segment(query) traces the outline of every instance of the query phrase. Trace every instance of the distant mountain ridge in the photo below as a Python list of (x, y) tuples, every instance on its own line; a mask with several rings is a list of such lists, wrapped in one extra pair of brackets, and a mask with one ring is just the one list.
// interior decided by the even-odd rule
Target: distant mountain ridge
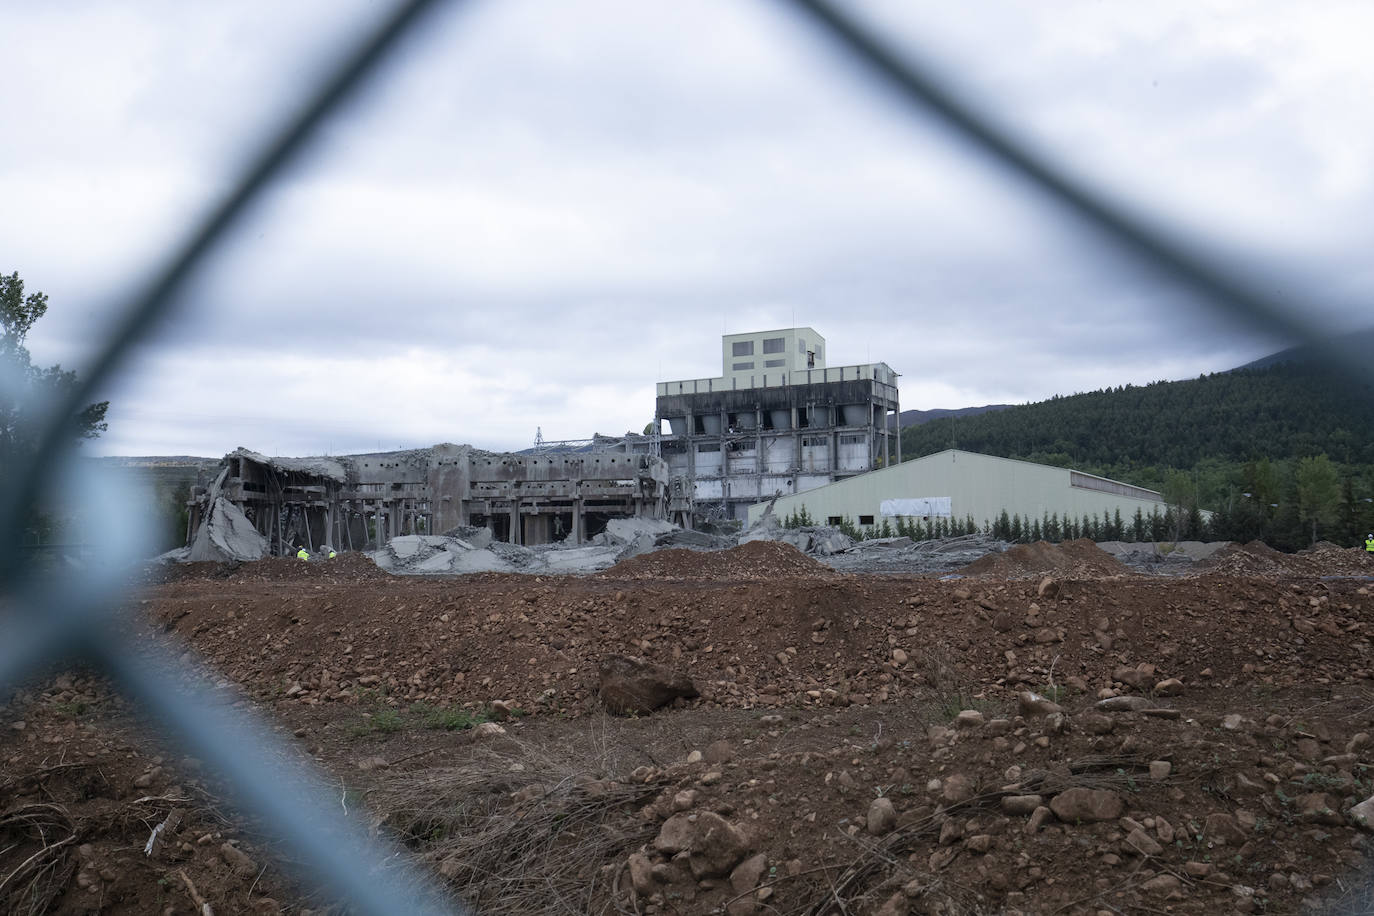
[(956, 446), (981, 453), (1079, 468), (1137, 466), (1192, 468), (1205, 459), (1239, 462), (1265, 457), (1278, 460), (1328, 453), (1332, 460), (1353, 464), (1374, 464), (1374, 390), (1331, 371), (1322, 362), (1280, 359), (1269, 368), (1240, 368), (1187, 380), (1115, 387), (961, 417), (946, 417), (902, 429), (902, 456), (909, 459)]
[[(1309, 364), (1320, 357), (1311, 346), (1299, 345), (1273, 353), (1238, 367), (1231, 371), (1269, 368), (1286, 363)], [(1367, 328), (1343, 336), (1343, 342), (1365, 350), (1374, 355), (1374, 328)]]
[(217, 466), (221, 459), (197, 456), (179, 455), (173, 456), (97, 456), (94, 460), (120, 467), (171, 467), (194, 466)]
[(1017, 405), (1003, 404), (993, 404), (980, 406), (951, 409), (938, 408), (926, 410), (908, 410), (900, 412), (900, 424), (901, 428), (921, 425), (931, 421), (951, 417), (959, 417), (970, 416), (1007, 409)]

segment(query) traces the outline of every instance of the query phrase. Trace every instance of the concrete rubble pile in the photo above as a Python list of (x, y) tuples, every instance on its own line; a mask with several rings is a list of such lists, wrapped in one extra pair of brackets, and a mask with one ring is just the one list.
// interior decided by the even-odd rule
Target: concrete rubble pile
[(857, 542), (836, 528), (825, 526), (812, 526), (797, 528), (786, 528), (777, 518), (770, 503), (761, 518), (737, 538), (740, 544), (758, 540), (776, 541), (789, 544), (805, 554), (825, 557), (851, 549)]
[(1004, 552), (1009, 547), (1008, 543), (984, 534), (972, 534), (956, 537), (917, 541), (904, 537), (871, 539), (855, 542), (851, 548), (822, 559), (838, 571), (895, 572), (916, 574), (941, 573), (960, 568), (990, 553)]
[(220, 495), (227, 472), (222, 471), (207, 492), (206, 503), (208, 507), (206, 517), (189, 546), (164, 554), (161, 559), (190, 562), (241, 562), (259, 560), (268, 555), (268, 541), (256, 529), (254, 525), (236, 505)]
[(910, 537), (874, 538), (855, 540), (837, 528), (828, 526), (784, 527), (769, 507), (757, 523), (738, 537), (741, 544), (760, 539), (786, 543), (838, 570), (846, 571), (912, 573), (916, 574), (944, 572), (962, 567), (989, 553), (1005, 551), (1009, 545), (1005, 542), (980, 534), (914, 542)]
[(698, 549), (723, 549), (734, 545), (734, 540), (683, 529), (662, 520), (626, 518), (609, 520), (605, 530), (592, 538), (589, 544), (576, 546), (560, 543), (528, 547), (494, 541), (490, 530), (485, 528), (459, 528), (438, 536), (412, 535), (392, 538), (383, 549), (368, 554), (380, 568), (400, 575), (457, 575), (481, 572), (504, 572), (534, 574), (590, 573), (606, 569), (623, 559), (653, 550), (675, 547)]
[(618, 546), (616, 562), (658, 549), (681, 548), (700, 550), (721, 550), (735, 546), (741, 541), (737, 538), (710, 534), (680, 527), (662, 520), (625, 518), (609, 520), (606, 530), (592, 539), (593, 543)]
[(1229, 542), (1182, 541), (1171, 543), (1104, 541), (1096, 545), (1130, 568), (1157, 574), (1180, 575), (1193, 571), (1197, 564), (1208, 559)]

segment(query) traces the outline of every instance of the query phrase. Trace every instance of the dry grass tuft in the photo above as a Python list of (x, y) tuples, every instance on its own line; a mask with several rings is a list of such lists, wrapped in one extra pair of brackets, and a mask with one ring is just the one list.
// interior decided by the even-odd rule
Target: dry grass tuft
[(0, 814), (0, 911), (9, 916), (37, 916), (48, 911), (50, 905), (66, 886), (75, 866), (72, 854), (76, 837), (75, 825), (64, 807), (51, 804), (28, 804)]
[(628, 887), (617, 888), (627, 854), (652, 837), (655, 828), (638, 817), (638, 807), (657, 794), (659, 786), (602, 778), (604, 760), (550, 757), (510, 739), (499, 746), (480, 750), (465, 764), (441, 770), (428, 769), (394, 776), (367, 794), (368, 807), (378, 815), (378, 824), (432, 862), (441, 876), (462, 899), (483, 914), (604, 913), (614, 911), (616, 898), (628, 896)]

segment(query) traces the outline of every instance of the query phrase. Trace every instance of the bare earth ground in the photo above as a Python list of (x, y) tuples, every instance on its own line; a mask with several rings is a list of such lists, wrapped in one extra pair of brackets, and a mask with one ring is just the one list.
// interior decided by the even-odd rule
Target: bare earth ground
[[(146, 638), (184, 640), (336, 781), (357, 817), (402, 839), (452, 890), (483, 912), (538, 913), (1223, 913), (1367, 912), (1370, 835), (1343, 812), (1374, 793), (1371, 557), (1333, 547), (1286, 561), (1254, 545), (1230, 548), (1189, 578), (1140, 577), (1087, 543), (1018, 547), (949, 579), (841, 574), (776, 543), (756, 542), (722, 553), (659, 550), (590, 577), (391, 578), (357, 555), (315, 565), (275, 559), (235, 568), (188, 566), (145, 590)], [(179, 754), (94, 674), (57, 672), (0, 706), (0, 912), (197, 913), (193, 893), (221, 913), (343, 912), (342, 904), (290, 881), (290, 851), (267, 844), (255, 823), (223, 808), (212, 769)], [(596, 696), (598, 660), (610, 653), (630, 654), (690, 675), (703, 696), (638, 718), (608, 717)], [(1057, 696), (1064, 714), (1043, 716), (1018, 708), (1018, 691)], [(1146, 698), (1148, 711), (1096, 711), (1101, 692)], [(494, 700), (514, 708), (501, 734), (478, 735)], [(176, 811), (150, 856), (144, 853), (151, 830)]]

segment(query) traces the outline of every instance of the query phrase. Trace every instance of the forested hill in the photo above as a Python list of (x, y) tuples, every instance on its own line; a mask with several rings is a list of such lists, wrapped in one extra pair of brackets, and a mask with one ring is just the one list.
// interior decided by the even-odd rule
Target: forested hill
[(910, 459), (952, 447), (1051, 464), (1124, 473), (1135, 467), (1189, 469), (1209, 460), (1230, 463), (1266, 458), (1277, 460), (1324, 454), (1345, 465), (1374, 465), (1374, 391), (1315, 366), (1288, 363), (1270, 368), (1217, 373), (1191, 380), (1112, 388), (966, 417), (938, 419), (902, 430), (903, 458)]

